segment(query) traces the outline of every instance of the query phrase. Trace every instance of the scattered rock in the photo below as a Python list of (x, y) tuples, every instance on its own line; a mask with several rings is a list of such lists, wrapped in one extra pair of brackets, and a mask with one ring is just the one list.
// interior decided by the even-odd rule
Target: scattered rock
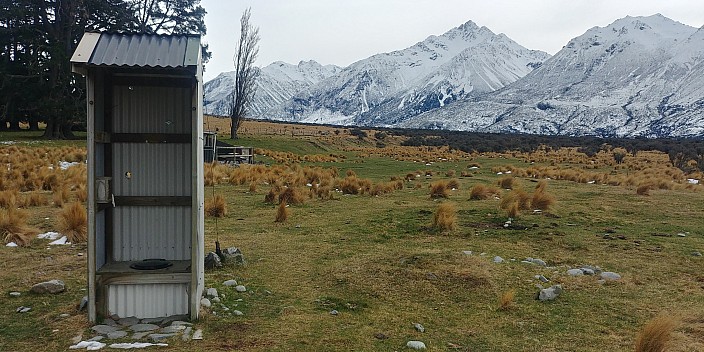
[(571, 276), (580, 276), (584, 275), (584, 273), (582, 269), (575, 268), (567, 270), (567, 274)]
[(423, 342), (419, 341), (411, 340), (413, 341), (408, 341), (406, 345), (409, 348), (417, 350), (422, 350), (426, 349), (426, 345)]
[(17, 297), (21, 296), (21, 293), (20, 292), (12, 291), (14, 292), (9, 292), (9, 295), (12, 297)]
[(211, 300), (212, 303), (220, 303), (221, 301), (219, 297), (213, 297)]
[(545, 283), (549, 282), (549, 278), (548, 280), (545, 276), (541, 275), (535, 275), (535, 279), (536, 279), (544, 283)]
[(540, 291), (538, 295), (538, 300), (543, 301), (553, 300), (557, 298), (561, 293), (562, 289), (561, 285), (554, 285), (550, 287), (545, 289), (540, 290)]
[(117, 331), (111, 332), (107, 334), (107, 338), (110, 339), (116, 339), (123, 338), (128, 335), (126, 331), (119, 330)]
[(206, 295), (209, 297), (218, 297), (218, 293), (216, 288), (208, 288), (206, 292)]
[(678, 233), (677, 236), (680, 237), (686, 237), (686, 234), (684, 233)]
[(78, 309), (80, 311), (84, 311), (82, 310), (86, 309), (88, 302), (88, 296), (83, 296), (79, 304)]
[(228, 287), (233, 286), (237, 286), (237, 281), (235, 280), (228, 280), (223, 282), (223, 285)]
[(329, 314), (333, 315), (337, 315), (340, 313), (336, 310), (333, 310), (329, 312), (331, 313)]
[(30, 291), (34, 293), (40, 294), (49, 293), (53, 294), (60, 293), (65, 291), (65, 285), (63, 281), (59, 280), (51, 280), (49, 281), (40, 283), (33, 285)]
[(608, 281), (611, 280), (611, 281), (620, 280), (621, 278), (621, 277), (618, 273), (612, 272), (602, 272), (600, 275), (601, 278)]
[(63, 313), (58, 316), (61, 318), (66, 318), (70, 317), (70, 314), (66, 313)]
[(200, 329), (198, 329), (193, 333), (192, 340), (202, 340), (203, 338), (203, 331)]
[(238, 310), (234, 310), (232, 313), (236, 316), (243, 316), (244, 314), (244, 313)]
[(388, 339), (389, 337), (383, 333), (379, 332), (380, 333), (375, 333), (374, 336), (376, 339), (383, 340)]
[(182, 338), (183, 341), (187, 341), (191, 339), (192, 328), (191, 326), (187, 326), (185, 330), (183, 331)]
[(175, 326), (192, 326), (193, 324), (189, 322), (178, 320), (174, 320), (176, 321), (172, 321), (170, 325)]
[[(104, 337), (106, 336), (100, 335), (96, 335), (98, 336), (95, 336), (88, 340), (89, 341), (100, 341), (106, 338)], [(79, 339), (76, 343), (80, 342), (80, 339)]]
[(106, 335), (108, 334), (119, 330), (119, 328), (114, 326), (104, 325), (95, 325), (90, 329), (94, 332), (102, 335)]
[(140, 322), (143, 324), (151, 324), (160, 325), (163, 323), (164, 319), (163, 317), (158, 317), (160, 318), (146, 318), (141, 320)]
[(217, 254), (213, 252), (209, 252), (206, 256), (204, 265), (205, 269), (213, 269), (217, 267), (222, 267), (222, 263), (218, 255)]
[(175, 333), (168, 333), (164, 334), (159, 333), (155, 334), (150, 334), (149, 337), (152, 341), (157, 342), (170, 338), (176, 335)]
[(151, 333), (150, 331), (146, 331), (148, 332), (144, 332), (134, 333), (132, 337), (133, 340), (139, 340), (143, 338)]
[(414, 323), (414, 328), (419, 332), (424, 333), (425, 329), (423, 325), (419, 323)]
[(504, 259), (503, 258), (499, 256), (495, 256), (493, 259), (493, 262), (496, 263), (503, 263), (504, 261)]
[(466, 250), (462, 252), (464, 255), (471, 256), (473, 255), (473, 251)]
[(18, 307), (16, 310), (17, 313), (25, 313), (31, 311), (31, 309), (30, 307), (20, 306), (22, 307)]
[(165, 327), (160, 330), (160, 333), (165, 334), (174, 334), (185, 330), (187, 327), (183, 325), (171, 325), (166, 327)]
[(702, 253), (697, 251), (695, 251), (691, 253), (693, 254), (691, 255), (698, 257), (702, 257)]
[(238, 264), (244, 264), (244, 258), (239, 248), (234, 247), (230, 247), (222, 251), (224, 261), (228, 262), (232, 262)]
[(236, 291), (242, 293), (247, 291), (246, 287), (243, 285), (237, 285), (235, 288)]
[(430, 272), (426, 274), (426, 278), (429, 280), (436, 280), (438, 279), (437, 275), (431, 272)]
[(200, 305), (206, 308), (210, 308), (212, 305), (211, 301), (207, 298), (202, 298), (200, 302)]
[(125, 318), (122, 318), (117, 321), (118, 324), (124, 326), (128, 327), (139, 323), (140, 321), (140, 319), (135, 317), (129, 317)]
[(142, 332), (158, 330), (160, 326), (153, 324), (149, 324), (139, 323), (141, 324), (137, 324), (130, 326), (130, 329), (135, 332)]

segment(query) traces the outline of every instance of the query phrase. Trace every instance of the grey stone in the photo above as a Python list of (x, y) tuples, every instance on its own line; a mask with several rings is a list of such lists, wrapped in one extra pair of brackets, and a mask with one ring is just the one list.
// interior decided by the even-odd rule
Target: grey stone
[(686, 237), (686, 234), (684, 233), (678, 233), (677, 236), (680, 237)]
[(206, 308), (210, 308), (212, 305), (211, 301), (207, 298), (202, 298), (200, 301), (200, 305)]
[(120, 325), (125, 326), (131, 326), (140, 323), (140, 319), (136, 317), (128, 317), (126, 318), (122, 318), (116, 322)]
[(30, 291), (38, 294), (49, 293), (53, 294), (60, 293), (65, 291), (65, 285), (63, 281), (59, 280), (52, 280), (43, 282), (33, 285)]
[(192, 326), (193, 324), (189, 322), (178, 320), (174, 321), (172, 321), (170, 325), (175, 326)]
[(150, 334), (149, 337), (152, 341), (157, 342), (170, 338), (176, 335), (177, 334), (171, 333), (169, 334)]
[(504, 259), (503, 258), (499, 256), (495, 256), (493, 259), (493, 262), (496, 263), (503, 263), (504, 261)]
[(575, 268), (567, 270), (567, 274), (571, 276), (580, 276), (584, 275), (584, 273), (582, 269)]
[(15, 292), (11, 292), (8, 294), (12, 297), (17, 297), (21, 296), (21, 293), (19, 292), (13, 291)]
[(212, 303), (220, 303), (221, 301), (219, 297), (213, 297), (211, 300)]
[(332, 315), (337, 315), (340, 313), (336, 310), (331, 310), (330, 313)]
[(183, 315), (172, 315), (162, 319), (162, 323), (160, 325), (164, 326), (169, 325), (173, 322), (176, 321), (185, 321), (189, 319), (189, 315), (185, 315), (181, 314)]
[(218, 293), (216, 288), (208, 288), (206, 291), (206, 296), (211, 297), (218, 297)]
[(581, 268), (582, 272), (586, 275), (595, 275), (595, 271), (593, 269), (585, 267)]
[(88, 296), (83, 296), (79, 304), (79, 311), (84, 311), (82, 310), (86, 309), (88, 302)]
[(702, 253), (697, 251), (695, 251), (691, 253), (693, 254), (691, 255), (698, 257), (702, 257)]
[(247, 291), (246, 287), (243, 285), (237, 285), (235, 288), (236, 291), (242, 293)]
[(107, 325), (96, 325), (91, 328), (91, 330), (99, 334), (104, 335), (120, 330), (118, 327)]
[(549, 282), (549, 278), (548, 280), (545, 276), (541, 275), (535, 275), (535, 278), (540, 281), (544, 283), (545, 283)]
[(419, 323), (414, 323), (414, 328), (418, 331), (422, 333), (426, 330), (425, 329), (423, 325)]
[(95, 336), (88, 340), (89, 341), (93, 342), (97, 342), (102, 340), (105, 339), (105, 336), (101, 335), (96, 335), (98, 336)]
[(16, 310), (17, 313), (25, 313), (31, 311), (31, 309), (30, 307), (20, 306), (22, 307), (18, 307)]
[(244, 313), (238, 310), (234, 310), (232, 313), (237, 316), (243, 316), (244, 314)]
[(107, 338), (110, 339), (116, 339), (123, 338), (128, 335), (126, 331), (119, 330), (117, 331), (111, 332), (107, 334)]
[(236, 264), (244, 264), (245, 260), (243, 255), (239, 249), (235, 247), (230, 247), (222, 251), (224, 261), (228, 262), (232, 262)]
[(473, 251), (466, 250), (462, 252), (464, 253), (463, 254), (468, 256), (472, 256), (473, 255)]
[(408, 348), (418, 350), (422, 350), (426, 349), (426, 345), (422, 342), (420, 341), (410, 340), (412, 341), (408, 341), (406, 345)]
[(233, 286), (237, 286), (237, 281), (235, 280), (228, 280), (223, 282), (223, 285), (228, 287)]
[(159, 317), (155, 318), (145, 318), (140, 321), (140, 323), (145, 324), (151, 324), (160, 325), (163, 323), (164, 319), (163, 317)]
[(218, 255), (217, 254), (213, 252), (209, 252), (206, 256), (204, 261), (204, 265), (205, 269), (213, 269), (217, 267), (222, 267), (222, 263)]
[(183, 341), (187, 341), (190, 340), (192, 331), (192, 327), (191, 326), (187, 326), (185, 330), (183, 331), (182, 335), (182, 339)]
[(119, 326), (116, 321), (110, 318), (106, 318), (104, 319), (103, 320), (103, 325), (109, 325), (107, 326), (117, 327)]
[(171, 334), (180, 332), (186, 329), (187, 327), (188, 326), (180, 325), (171, 325), (166, 327), (165, 327), (160, 330), (160, 333), (167, 334)]
[(146, 331), (148, 332), (141, 332), (135, 333), (132, 335), (132, 339), (135, 340), (139, 340), (150, 334), (152, 332)]
[(554, 300), (555, 299), (561, 294), (562, 290), (562, 289), (561, 285), (555, 285), (548, 288), (540, 290), (538, 297), (539, 300), (542, 301)]
[(602, 271), (602, 269), (598, 266), (585, 265), (580, 268), (584, 271), (585, 271), (585, 274), (587, 274), (586, 269), (593, 271), (593, 273), (597, 275), (601, 273)]
[(547, 266), (546, 262), (540, 259), (536, 258), (531, 258), (531, 260), (528, 260), (537, 265), (543, 266), (543, 267)]
[(137, 324), (130, 326), (130, 329), (135, 332), (142, 332), (158, 330), (161, 326), (153, 324), (149, 324), (139, 323), (141, 324)]
[(58, 316), (61, 318), (66, 318), (70, 317), (70, 314), (66, 313), (63, 313)]
[(192, 340), (202, 340), (203, 338), (203, 333), (202, 329), (198, 329), (193, 333)]
[(621, 278), (620, 274), (613, 272), (602, 272), (600, 275), (601, 278), (608, 281), (611, 280), (611, 281), (620, 280)]

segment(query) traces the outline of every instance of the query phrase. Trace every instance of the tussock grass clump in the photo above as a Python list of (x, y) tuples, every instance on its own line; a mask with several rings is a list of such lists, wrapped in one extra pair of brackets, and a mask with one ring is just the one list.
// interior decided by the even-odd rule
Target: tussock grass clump
[(446, 176), (449, 177), (455, 177), (456, 174), (456, 170), (452, 169), (446, 172)]
[(87, 202), (88, 194), (86, 187), (83, 185), (79, 185), (75, 192), (75, 193), (77, 200), (83, 203)]
[(70, 195), (70, 190), (68, 186), (64, 184), (64, 185), (59, 188), (54, 190), (52, 198), (54, 203), (54, 206), (58, 207), (62, 207), (66, 202), (68, 202)]
[(18, 192), (15, 190), (7, 190), (3, 191), (0, 191), (0, 207), (8, 209), (11, 208), (15, 208), (17, 207), (18, 199)]
[(500, 188), (505, 189), (514, 189), (517, 185), (517, 183), (514, 177), (510, 176), (505, 176), (498, 180), (498, 184)]
[(638, 195), (642, 195), (646, 196), (650, 195), (650, 191), (655, 188), (655, 185), (654, 185), (650, 183), (640, 184), (636, 189), (636, 194)]
[(547, 181), (543, 180), (540, 180), (532, 197), (530, 202), (533, 209), (537, 209), (545, 211), (552, 207), (556, 201), (554, 196), (546, 192), (547, 185)]
[(457, 227), (457, 211), (456, 206), (452, 203), (444, 202), (439, 205), (434, 215), (433, 220), (433, 228), (439, 231), (444, 232), (455, 230)]
[(443, 198), (449, 198), (450, 194), (450, 188), (448, 187), (448, 183), (445, 181), (439, 181), (431, 183), (430, 188), (431, 189), (430, 194), (430, 198), (434, 199)]
[(304, 203), (306, 199), (306, 196), (304, 192), (302, 192), (296, 188), (292, 187), (288, 187), (282, 192), (278, 196), (279, 203), (283, 203), (295, 205), (300, 205)]
[(456, 190), (460, 188), (460, 184), (458, 180), (453, 178), (447, 181), (447, 186), (452, 190)]
[(289, 210), (285, 201), (282, 201), (277, 208), (277, 210), (275, 218), (275, 222), (280, 223), (286, 222), (288, 218), (289, 214)]
[(223, 196), (217, 193), (215, 196), (206, 200), (205, 205), (205, 214), (210, 217), (222, 218), (227, 215), (227, 209), (225, 200)]
[(513, 308), (515, 304), (515, 291), (516, 290), (513, 289), (506, 291), (499, 295), (498, 304), (498, 309), (503, 311), (508, 310)]
[(509, 217), (514, 218), (518, 217), (521, 211), (530, 209), (531, 205), (531, 196), (524, 191), (519, 189), (515, 190), (512, 190), (502, 197), (500, 204), (500, 208), (505, 211)]
[(57, 230), (68, 238), (71, 243), (79, 243), (87, 241), (87, 212), (85, 207), (79, 202), (74, 202), (62, 208), (58, 218)]
[(45, 194), (34, 192), (25, 195), (23, 202), (23, 206), (26, 207), (30, 207), (45, 206), (49, 204), (49, 203), (48, 199)]
[(677, 325), (676, 319), (671, 316), (662, 314), (656, 317), (647, 323), (642, 329), (638, 335), (635, 344), (635, 352), (661, 352), (666, 351), (667, 344), (671, 338), (671, 334)]
[(470, 199), (475, 200), (486, 200), (491, 198), (497, 194), (499, 194), (499, 190), (492, 186), (487, 186), (483, 184), (475, 184), (470, 191)]
[(28, 246), (32, 240), (39, 232), (37, 229), (27, 225), (26, 221), (28, 216), (26, 212), (13, 207), (6, 209), (0, 209), (0, 235), (2, 235), (5, 243), (13, 242), (20, 246)]

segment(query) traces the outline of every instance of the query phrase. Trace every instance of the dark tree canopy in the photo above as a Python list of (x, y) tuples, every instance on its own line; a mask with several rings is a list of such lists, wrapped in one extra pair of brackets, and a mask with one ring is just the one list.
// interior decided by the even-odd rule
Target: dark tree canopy
[[(0, 4), (0, 129), (18, 129), (20, 122), (29, 123), (31, 129), (37, 129), (40, 121), (46, 123), (45, 138), (70, 138), (72, 126), (85, 123), (85, 81), (71, 72), (70, 58), (78, 42), (85, 31), (142, 31), (150, 33), (196, 33), (205, 34), (204, 11), (199, 0), (176, 0), (172, 1), (142, 0), (3, 0)], [(210, 53), (205, 53), (205, 60)]]

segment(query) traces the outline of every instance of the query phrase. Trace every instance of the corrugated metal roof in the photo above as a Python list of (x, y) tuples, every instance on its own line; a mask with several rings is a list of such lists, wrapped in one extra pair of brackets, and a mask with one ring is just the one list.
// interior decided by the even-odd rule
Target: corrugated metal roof
[(143, 34), (123, 34), (101, 33), (86, 65), (107, 66), (148, 67), (175, 68), (193, 66), (197, 65), (200, 46), (200, 37), (196, 35), (165, 35)]

